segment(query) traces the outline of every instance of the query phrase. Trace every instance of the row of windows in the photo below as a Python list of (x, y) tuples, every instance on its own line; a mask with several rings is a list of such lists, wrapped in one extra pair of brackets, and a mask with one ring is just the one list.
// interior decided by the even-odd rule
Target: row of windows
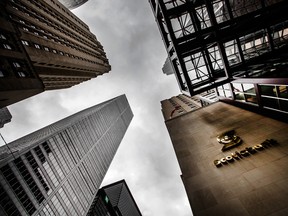
[(98, 49), (94, 49), (93, 51), (88, 50), (81, 46), (74, 43), (72, 43), (69, 41), (59, 37), (57, 35), (47, 32), (46, 32), (42, 29), (26, 22), (22, 20), (19, 20), (19, 22), (24, 26), (21, 28), (25, 31), (33, 33), (33, 34), (44, 38), (45, 39), (50, 40), (56, 43), (58, 43), (71, 48), (77, 50), (86, 54), (100, 59), (100, 58), (106, 59), (102, 57), (101, 56), (101, 54), (97, 52), (99, 51)]
[(0, 202), (0, 206), (3, 210), (8, 216), (19, 216), (20, 214), (13, 202), (5, 191), (1, 184), (0, 185), (0, 198), (1, 196)]
[[(51, 20), (47, 19), (47, 15), (45, 18), (38, 13), (37, 13), (30, 8), (29, 10), (24, 6), (16, 5), (14, 4), (13, 8), (17, 10), (21, 11), (27, 15), (28, 16), (34, 17), (38, 22), (40, 21), (53, 28), (58, 31), (59, 31), (68, 36), (84, 44), (93, 49), (93, 51), (100, 49), (98, 48), (90, 41), (86, 41), (87, 37), (88, 38), (90, 37), (86, 35), (85, 34), (83, 38), (77, 36), (66, 29), (56, 24), (55, 21), (49, 21)], [(34, 5), (37, 6), (43, 10), (47, 12), (45, 13), (51, 14), (50, 9), (44, 6), (40, 6), (38, 5), (43, 5), (39, 2), (35, 2)], [(95, 43), (99, 44), (99, 43), (95, 38), (93, 39), (92, 37), (92, 41)], [(59, 15), (55, 14), (55, 16), (53, 13), (52, 17), (56, 17)], [(33, 24), (26, 23), (29, 24), (27, 25), (33, 26)], [(102, 48), (101, 45), (98, 47)], [(43, 32), (45, 31), (43, 30), (42, 30)], [(38, 19), (40, 18), (41, 20)], [(23, 19), (22, 22), (23, 24)]]
[(36, 200), (39, 204), (42, 203), (45, 198), (44, 197), (38, 186), (25, 165), (22, 159), (20, 157), (15, 160), (14, 161), (15, 164), (18, 170), (21, 174), (24, 180), (28, 186), (34, 196)]
[[(36, 4), (38, 4), (38, 8), (44, 8), (44, 11), (47, 10), (46, 12), (49, 11), (49, 15), (50, 14), (54, 17), (55, 17), (67, 26), (68, 26), (75, 31), (82, 35), (86, 38), (94, 39), (89, 34), (85, 34), (81, 28), (78, 29), (70, 19), (68, 19), (63, 16), (62, 17), (58, 16), (59, 14), (54, 13), (51, 9), (47, 8), (47, 6), (42, 4), (37, 1)], [(87, 25), (86, 25), (79, 19), (75, 16), (70, 14), (69, 12), (71, 11), (67, 10), (66, 10), (57, 3), (57, 1), (51, 0), (58, 8), (62, 10), (62, 12), (66, 13), (66, 15), (67, 15), (87, 30), (89, 31), (89, 29)], [(35, 4), (35, 1), (28, 0), (30, 3)], [(41, 7), (39, 6), (40, 4), (41, 6)]]
[(2, 174), (5, 178), (12, 190), (23, 207), (29, 215), (32, 215), (36, 210), (35, 206), (33, 204), (25, 191), (20, 183), (16, 177), (9, 164), (7, 164), (0, 169)]
[(28, 72), (28, 68), (25, 62), (13, 59), (9, 60), (4, 60), (0, 61), (0, 78), (3, 77), (7, 77), (12, 75), (11, 72), (13, 72), (14, 76), (19, 77), (17, 78), (31, 77), (31, 73)]
[[(37, 44), (29, 42), (25, 40), (22, 40), (22, 44), (26, 46), (32, 46), (37, 49), (43, 50), (49, 52), (53, 52), (51, 53), (57, 54), (68, 57), (73, 58), (84, 61), (89, 62), (95, 64), (99, 64), (98, 62), (92, 61), (88, 59), (80, 57), (67, 53), (65, 53), (65, 52), (50, 48), (46, 46), (44, 46)], [(80, 69), (83, 70), (85, 69)], [(93, 70), (88, 70), (91, 71)]]

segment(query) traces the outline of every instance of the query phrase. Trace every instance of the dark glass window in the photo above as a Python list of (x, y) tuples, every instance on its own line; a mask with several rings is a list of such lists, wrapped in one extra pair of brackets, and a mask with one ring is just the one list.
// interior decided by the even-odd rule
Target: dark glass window
[(273, 98), (270, 98), (262, 97), (263, 106), (272, 108), (276, 109), (280, 109), (279, 108), (278, 100)]
[(44, 142), (42, 145), (44, 148), (47, 154), (48, 154), (52, 152), (47, 142)]
[(22, 205), (29, 215), (32, 215), (36, 210), (36, 209), (27, 195), (20, 183), (16, 177), (14, 173), (11, 169), (8, 164), (1, 168), (1, 171), (15, 194)]
[(276, 90), (275, 86), (260, 85), (261, 93), (263, 95), (272, 96), (276, 97), (277, 96), (276, 91)]
[(40, 174), (38, 165), (36, 161), (31, 152), (27, 152), (25, 155), (34, 172), (38, 178), (44, 189), (48, 192), (50, 188), (49, 187), (44, 179), (41, 174)]
[(7, 215), (12, 216), (19, 216), (20, 214), (16, 207), (15, 206), (13, 202), (5, 191), (3, 187), (2, 187), (0, 183), (0, 197), (1, 197), (0, 201), (0, 205), (1, 207)]
[(279, 100), (280, 104), (280, 109), (284, 111), (288, 112), (288, 101), (286, 100)]
[(36, 154), (40, 160), (42, 164), (46, 161), (45, 157), (42, 151), (39, 146), (38, 146), (34, 148)]
[(21, 174), (24, 180), (32, 192), (38, 203), (41, 203), (44, 199), (44, 197), (37, 185), (33, 178), (29, 172), (27, 168), (24, 164), (21, 158), (17, 158), (14, 162), (17, 168)]

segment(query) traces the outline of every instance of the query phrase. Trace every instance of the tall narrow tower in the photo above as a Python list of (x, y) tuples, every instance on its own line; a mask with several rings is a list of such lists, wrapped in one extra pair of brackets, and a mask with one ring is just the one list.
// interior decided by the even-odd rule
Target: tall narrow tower
[(123, 95), (77, 113), (28, 135), (21, 138), (0, 148), (0, 215), (6, 216), (19, 215), (25, 216), (30, 215), (86, 215), (112, 160), (125, 133), (133, 115), (125, 95)]

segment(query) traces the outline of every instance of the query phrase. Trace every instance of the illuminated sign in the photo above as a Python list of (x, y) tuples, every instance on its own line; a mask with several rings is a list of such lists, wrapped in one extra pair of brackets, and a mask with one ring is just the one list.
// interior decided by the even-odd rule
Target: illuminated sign
[(217, 135), (217, 140), (219, 143), (224, 145), (222, 149), (222, 151), (225, 151), (237, 146), (239, 146), (242, 142), (241, 138), (240, 137), (236, 135), (234, 130), (230, 130), (230, 131), (225, 132), (218, 136)]
[(226, 165), (235, 161), (235, 160), (239, 160), (251, 155), (252, 155), (258, 152), (275, 145), (279, 143), (276, 140), (272, 139), (268, 139), (261, 143), (262, 144), (255, 145), (252, 147), (247, 147), (244, 149), (240, 151), (236, 151), (227, 156), (220, 159), (214, 160), (214, 165), (217, 167), (221, 167), (222, 165)]

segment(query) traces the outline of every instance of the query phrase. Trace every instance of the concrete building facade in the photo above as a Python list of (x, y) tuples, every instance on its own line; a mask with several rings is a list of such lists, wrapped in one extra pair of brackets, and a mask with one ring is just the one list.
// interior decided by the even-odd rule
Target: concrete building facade
[[(276, 120), (221, 102), (217, 102), (210, 105), (165, 121), (178, 161), (182, 174), (181, 176), (192, 210), (194, 216), (208, 216), (215, 215), (254, 216), (258, 215), (275, 216), (283, 216), (288, 214), (287, 202), (288, 196), (288, 189), (287, 185), (288, 175), (287, 169), (288, 163), (288, 140), (287, 136), (288, 124), (284, 122)], [(223, 151), (223, 145), (236, 138), (241, 141), (233, 148)], [(219, 135), (222, 136), (221, 141), (219, 143)], [(230, 136), (232, 131), (234, 136)]]
[(123, 95), (84, 110), (48, 126), (1, 147), (0, 152), (0, 215), (7, 216), (47, 215), (52, 216), (64, 215), (71, 216), (86, 215), (94, 199), (102, 181), (115, 154), (131, 120), (133, 115), (125, 95)]
[(93, 33), (91, 33), (88, 26), (59, 2), (55, 0), (42, 0), (38, 1), (30, 0), (20, 0), (16, 1), (10, 0), (5, 0), (0, 3), (1, 14), (0, 19), (1, 24), (0, 32), (0, 107), (4, 107), (21, 100), (47, 90), (67, 88), (91, 79), (108, 72), (111, 68), (102, 46)]
[(169, 99), (168, 99), (161, 101), (161, 105), (162, 109), (161, 109), (164, 119), (167, 120), (184, 114), (195, 110), (202, 107), (206, 106), (219, 100), (218, 99), (218, 98), (215, 91), (211, 90), (192, 97), (186, 96), (188, 95), (181, 94), (177, 96), (174, 96)]

